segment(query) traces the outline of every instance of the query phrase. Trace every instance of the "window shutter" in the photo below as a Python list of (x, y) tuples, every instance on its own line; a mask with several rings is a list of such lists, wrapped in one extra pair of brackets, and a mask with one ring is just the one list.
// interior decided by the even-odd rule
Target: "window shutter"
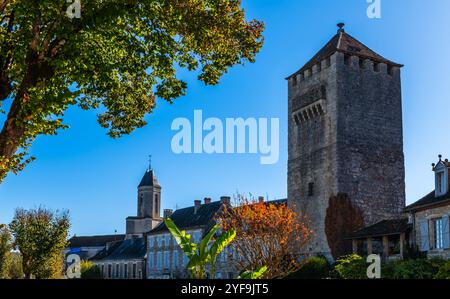
[(444, 249), (446, 249), (450, 248), (450, 233), (449, 216), (444, 216), (443, 219), (443, 245)]
[(424, 220), (420, 222), (421, 231), (420, 229), (421, 235), (421, 249), (423, 252), (428, 251), (429, 251), (430, 247), (429, 234), (429, 225), (428, 220)]

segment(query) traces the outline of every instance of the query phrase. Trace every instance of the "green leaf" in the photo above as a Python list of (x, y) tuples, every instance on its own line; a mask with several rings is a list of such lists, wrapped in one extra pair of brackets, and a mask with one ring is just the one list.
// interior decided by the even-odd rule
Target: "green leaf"
[(245, 271), (237, 278), (240, 279), (252, 280), (261, 278), (267, 270), (267, 268), (268, 267), (264, 266), (254, 271)]
[(226, 246), (232, 242), (236, 236), (236, 230), (230, 230), (221, 235), (220, 237), (216, 239), (210, 250), (210, 256), (211, 260), (215, 260), (216, 256), (220, 254)]
[(212, 238), (219, 228), (219, 226), (217, 223), (210, 231), (202, 240), (199, 245), (199, 256), (203, 258), (207, 258), (207, 254), (206, 250)]

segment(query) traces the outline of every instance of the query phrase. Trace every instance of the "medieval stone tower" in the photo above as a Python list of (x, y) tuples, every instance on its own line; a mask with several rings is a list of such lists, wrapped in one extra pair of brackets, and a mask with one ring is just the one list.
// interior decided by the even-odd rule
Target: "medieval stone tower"
[(144, 175), (138, 187), (137, 217), (128, 217), (126, 221), (126, 232), (127, 238), (138, 237), (142, 237), (144, 233), (148, 232), (162, 222), (161, 213), (161, 187), (157, 180), (154, 170), (150, 166)]
[(401, 65), (385, 59), (345, 32), (340, 23), (338, 33), (304, 66), (297, 72), (288, 78), (289, 128), (288, 199), (290, 204), (295, 204), (309, 220), (314, 235), (308, 249), (309, 253), (335, 257), (341, 253), (345, 242), (345, 235), (354, 230), (397, 215), (401, 212), (405, 205), (404, 169), (401, 84), (400, 73)]

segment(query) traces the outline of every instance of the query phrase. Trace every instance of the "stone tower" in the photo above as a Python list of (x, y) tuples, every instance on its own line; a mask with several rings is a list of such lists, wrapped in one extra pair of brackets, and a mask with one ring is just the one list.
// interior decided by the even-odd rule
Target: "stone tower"
[(128, 217), (126, 226), (127, 238), (136, 237), (142, 237), (144, 233), (148, 232), (162, 221), (161, 214), (161, 187), (157, 180), (154, 170), (150, 167), (144, 175), (138, 187), (138, 194), (137, 217)]
[(288, 78), (289, 127), (288, 198), (290, 204), (294, 204), (308, 219), (314, 233), (308, 249), (308, 253), (325, 255), (330, 258), (338, 256), (347, 243), (344, 236), (353, 230), (399, 215), (405, 205), (404, 164), (402, 120), (402, 106), (400, 73), (401, 65), (385, 59), (345, 32), (340, 23), (338, 33), (304, 66), (297, 72)]

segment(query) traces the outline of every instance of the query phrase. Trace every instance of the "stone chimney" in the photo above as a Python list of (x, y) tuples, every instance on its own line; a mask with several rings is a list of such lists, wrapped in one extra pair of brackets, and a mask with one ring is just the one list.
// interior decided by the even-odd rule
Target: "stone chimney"
[(263, 196), (259, 196), (261, 197), (258, 197), (258, 202), (260, 203), (264, 203), (265, 200)]
[(194, 203), (194, 214), (196, 214), (201, 205), (201, 200), (195, 200)]
[(231, 203), (231, 197), (226, 196), (222, 196), (220, 199), (221, 203), (223, 204), (230, 205)]
[(165, 209), (164, 212), (164, 219), (166, 219), (172, 216), (173, 212), (173, 210), (169, 209)]
[(204, 198), (204, 204), (206, 205), (211, 203), (212, 201), (212, 199), (210, 198)]

